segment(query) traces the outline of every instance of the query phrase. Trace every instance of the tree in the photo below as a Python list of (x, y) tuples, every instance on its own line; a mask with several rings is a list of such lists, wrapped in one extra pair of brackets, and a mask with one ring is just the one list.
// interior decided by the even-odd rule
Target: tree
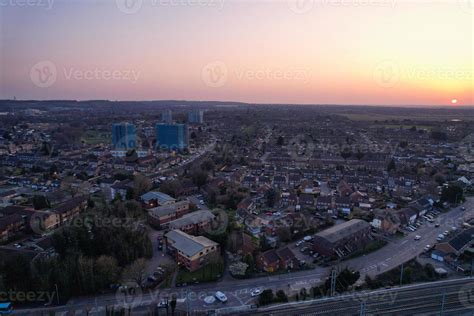
[(147, 177), (140, 174), (136, 174), (134, 178), (134, 185), (133, 194), (134, 198), (137, 198), (143, 194), (147, 192), (152, 188), (152, 184), (150, 179)]
[(249, 254), (247, 254), (243, 259), (243, 260), (248, 266), (247, 272), (249, 273), (254, 272), (256, 268), (255, 261), (253, 256)]
[(213, 171), (215, 169), (215, 165), (213, 161), (210, 159), (206, 159), (202, 162), (201, 167), (202, 169), (208, 171)]
[(390, 173), (390, 171), (395, 171), (396, 169), (396, 167), (395, 160), (392, 158), (387, 168), (387, 169)]
[(94, 270), (95, 272), (94, 279), (96, 283), (96, 288), (100, 289), (105, 288), (109, 285), (113, 283), (117, 282), (119, 274), (119, 269), (118, 264), (116, 259), (110, 256), (101, 255), (95, 262)]
[(300, 292), (302, 299), (302, 300), (306, 300), (308, 294), (306, 288), (302, 288), (300, 291)]
[(285, 225), (283, 225), (277, 227), (276, 233), (280, 241), (285, 242), (287, 242), (291, 240), (291, 228)]
[(160, 191), (171, 196), (176, 198), (177, 196), (177, 191), (180, 185), (178, 181), (176, 180), (167, 180), (163, 182), (162, 182), (159, 187)]
[(404, 149), (408, 147), (408, 142), (406, 141), (400, 141), (399, 146)]
[(60, 188), (68, 193), (73, 197), (79, 192), (79, 188), (77, 183), (75, 183), (75, 180), (73, 176), (67, 176), (69, 177), (65, 177), (61, 182)]
[(174, 315), (177, 303), (176, 295), (174, 295), (173, 294), (172, 299), (170, 302), (171, 311), (172, 315)]
[(258, 301), (260, 306), (267, 305), (273, 302), (274, 298), (274, 295), (271, 289), (265, 289), (260, 295)]
[(275, 300), (279, 302), (287, 302), (288, 300), (286, 293), (282, 290), (278, 290), (276, 293), (276, 297)]
[(35, 195), (33, 198), (32, 202), (35, 210), (40, 210), (45, 208), (49, 208), (51, 206), (49, 201), (45, 196), (41, 195)]
[(201, 169), (197, 169), (197, 168), (193, 170), (191, 176), (194, 184), (200, 188), (207, 183), (208, 175), (206, 171)]
[(266, 200), (269, 207), (273, 207), (275, 203), (276, 197), (276, 193), (274, 189), (272, 188), (265, 193)]
[(464, 201), (463, 188), (458, 185), (453, 184), (443, 188), (441, 195), (441, 202), (458, 203)]
[(146, 267), (147, 267), (146, 260), (143, 258), (139, 258), (131, 264), (125, 268), (123, 273), (124, 277), (132, 280), (138, 284), (141, 287), (142, 283), (145, 279)]
[(340, 152), (342, 158), (345, 159), (346, 159), (352, 156), (352, 152), (349, 149), (345, 148), (342, 152), (341, 150), (341, 154)]
[(284, 138), (280, 135), (277, 140), (277, 145), (279, 146), (283, 146), (284, 142)]
[(439, 173), (434, 176), (434, 180), (439, 184), (437, 185), (441, 185), (446, 181), (444, 176), (442, 175), (444, 174)]
[(448, 140), (447, 139), (447, 134), (444, 132), (436, 130), (433, 130), (431, 133), (431, 138), (435, 140), (444, 141)]
[(249, 266), (246, 263), (242, 262), (237, 262), (229, 265), (229, 272), (234, 276), (245, 276), (246, 274), (246, 272)]

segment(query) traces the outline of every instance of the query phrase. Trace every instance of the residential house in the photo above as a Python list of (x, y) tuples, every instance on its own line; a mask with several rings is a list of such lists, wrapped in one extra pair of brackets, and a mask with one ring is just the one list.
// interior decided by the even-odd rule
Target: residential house
[(348, 196), (336, 196), (334, 200), (334, 205), (336, 209), (336, 210), (348, 215), (351, 211), (351, 204), (350, 200)]
[(403, 208), (397, 211), (397, 212), (401, 225), (406, 226), (414, 224), (416, 221), (418, 214), (416, 210), (412, 208)]
[(449, 240), (445, 242), (441, 242), (435, 245), (435, 249), (440, 252), (447, 255), (452, 255), (457, 258), (461, 254), (468, 248), (474, 246), (474, 228), (470, 228), (459, 233), (455, 236)]
[(289, 247), (285, 247), (284, 248), (277, 250), (277, 254), (280, 259), (279, 264), (279, 268), (289, 270), (298, 267), (299, 261)]
[(372, 222), (370, 223), (372, 227), (384, 234), (394, 235), (398, 230), (400, 226), (400, 222), (398, 216), (393, 212), (385, 210), (377, 210), (373, 212), (377, 213), (376, 214)]
[(259, 267), (263, 270), (267, 272), (273, 272), (277, 271), (280, 267), (280, 258), (277, 253), (274, 249), (271, 249), (259, 255), (257, 259), (257, 263)]
[(133, 190), (133, 181), (129, 180), (123, 180), (123, 181), (116, 183), (111, 186), (110, 185), (111, 193), (111, 199), (114, 200), (114, 199), (119, 197), (123, 200), (127, 197), (127, 193)]
[(310, 194), (301, 193), (299, 197), (299, 205), (301, 205), (303, 207), (313, 207), (314, 205), (314, 195)]
[(327, 210), (332, 209), (332, 197), (330, 196), (318, 196), (316, 200), (316, 208), (319, 210)]

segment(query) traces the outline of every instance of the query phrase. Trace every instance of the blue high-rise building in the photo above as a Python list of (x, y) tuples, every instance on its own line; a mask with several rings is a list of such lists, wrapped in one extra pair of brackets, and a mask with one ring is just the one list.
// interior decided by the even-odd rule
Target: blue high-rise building
[(136, 134), (135, 125), (128, 123), (116, 123), (112, 125), (112, 140), (113, 148), (117, 150), (127, 150), (136, 148)]
[(197, 124), (201, 124), (205, 121), (204, 120), (203, 114), (204, 114), (203, 110), (193, 110), (188, 113), (188, 122), (191, 123)]
[(163, 113), (162, 111), (161, 120), (164, 124), (165, 123), (171, 124), (173, 121), (172, 115), (172, 111), (170, 110), (165, 110)]
[(165, 150), (185, 150), (188, 146), (188, 130), (186, 124), (174, 124), (156, 123), (156, 138), (157, 142), (156, 147)]

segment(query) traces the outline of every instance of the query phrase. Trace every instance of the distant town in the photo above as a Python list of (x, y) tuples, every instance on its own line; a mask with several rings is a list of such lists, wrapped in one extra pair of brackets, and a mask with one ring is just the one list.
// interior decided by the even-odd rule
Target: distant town
[[(409, 108), (354, 106), (265, 105), (225, 102), (160, 101), (152, 102), (74, 101), (28, 101), (2, 100), (0, 106), (0, 292), (19, 314), (85, 311), (102, 315), (154, 315), (269, 314), (273, 308), (301, 308), (301, 313), (315, 310), (316, 306), (284, 305), (326, 297), (331, 297), (424, 282), (444, 282), (472, 275), (474, 259), (474, 110), (470, 108)], [(436, 296), (436, 304), (461, 304)], [(35, 294), (37, 299), (21, 299), (19, 292)], [(421, 307), (418, 303), (403, 310), (415, 313)], [(357, 310), (366, 308), (351, 300)], [(381, 298), (375, 304), (386, 304)]]

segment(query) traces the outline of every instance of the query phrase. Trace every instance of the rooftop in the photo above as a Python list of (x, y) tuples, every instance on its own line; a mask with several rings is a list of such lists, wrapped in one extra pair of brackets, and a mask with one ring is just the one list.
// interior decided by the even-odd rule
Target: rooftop
[(366, 229), (370, 228), (370, 225), (366, 221), (358, 219), (353, 219), (343, 223), (329, 228), (315, 235), (325, 239), (332, 243), (334, 243), (342, 239), (349, 237), (355, 233), (360, 231)]
[(141, 199), (146, 202), (152, 200), (158, 200), (161, 204), (169, 202), (174, 202), (175, 200), (174, 198), (164, 193), (156, 191), (151, 191), (146, 193), (141, 196)]
[(204, 249), (208, 247), (214, 246), (218, 246), (219, 244), (205, 237), (201, 236), (192, 236), (185, 233), (179, 230), (173, 230), (169, 232), (164, 236), (173, 242), (173, 247), (188, 256), (191, 257), (195, 255)]
[(174, 213), (180, 207), (189, 204), (189, 200), (185, 200), (183, 201), (178, 202), (171, 204), (165, 205), (149, 209), (149, 212), (153, 215), (157, 217), (165, 216)]
[(171, 228), (177, 228), (188, 225), (195, 224), (212, 220), (215, 216), (208, 210), (200, 210), (187, 214), (180, 218), (172, 221), (169, 223)]

